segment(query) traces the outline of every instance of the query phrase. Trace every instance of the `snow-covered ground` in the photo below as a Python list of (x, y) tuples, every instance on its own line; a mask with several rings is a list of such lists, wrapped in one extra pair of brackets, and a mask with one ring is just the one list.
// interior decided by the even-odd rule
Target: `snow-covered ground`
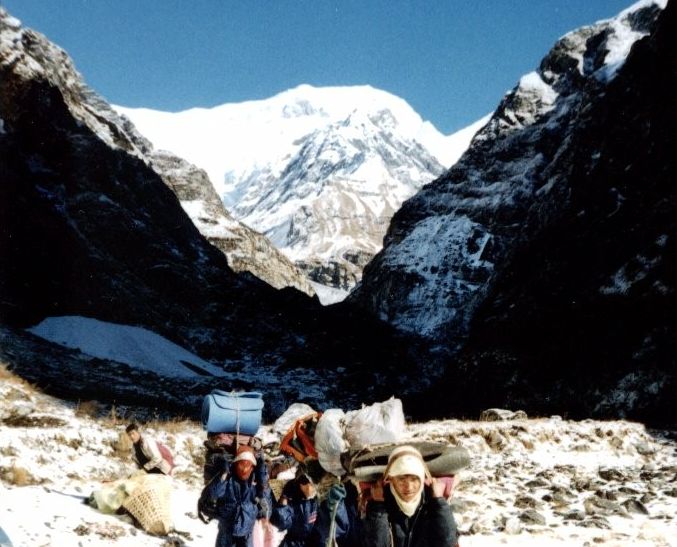
[[(526, 546), (677, 546), (677, 438), (674, 433), (650, 431), (640, 424), (620, 421), (570, 421), (552, 417), (491, 422), (449, 420), (408, 425), (408, 435), (417, 440), (443, 440), (466, 447), (471, 455), (471, 465), (461, 473), (461, 481), (451, 501), (462, 534), (461, 547)], [(39, 393), (0, 367), (0, 524), (16, 546), (165, 545), (214, 545), (217, 523), (203, 524), (196, 516), (196, 503), (201, 487), (204, 432), (193, 422), (159, 422), (148, 425), (148, 433), (171, 447), (177, 464), (172, 507), (175, 528), (181, 533), (156, 538), (134, 527), (126, 517), (104, 514), (83, 503), (81, 498), (100, 488), (103, 482), (128, 476), (135, 470), (121, 437), (126, 423), (109, 414), (92, 419), (93, 408), (84, 403), (77, 407)], [(259, 431), (265, 442), (280, 440), (269, 425)]]

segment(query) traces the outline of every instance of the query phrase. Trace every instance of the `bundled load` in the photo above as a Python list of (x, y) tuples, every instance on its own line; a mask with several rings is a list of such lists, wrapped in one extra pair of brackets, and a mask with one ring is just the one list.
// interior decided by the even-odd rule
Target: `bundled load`
[[(446, 443), (426, 441), (414, 442), (409, 441), (405, 444), (414, 448), (421, 454), (431, 476), (445, 483), (444, 497), (448, 499), (452, 495), (458, 472), (470, 464), (470, 457), (468, 452), (464, 447), (453, 446)], [(382, 478), (386, 469), (391, 453), (403, 444), (386, 444), (366, 447), (361, 450), (351, 453), (344, 459), (348, 474), (358, 482), (364, 498), (368, 499), (374, 482)]]
[(133, 517), (146, 532), (157, 535), (166, 535), (174, 529), (171, 512), (171, 479), (167, 476), (160, 474), (148, 474), (140, 472), (127, 479), (123, 479), (106, 484), (90, 496), (88, 503), (102, 512), (112, 514), (124, 509)]
[(261, 425), (263, 402), (261, 393), (255, 392), (227, 392), (220, 390), (214, 390), (204, 398), (202, 409), (202, 419), (203, 429), (211, 433), (227, 432), (248, 435), (255, 435)]
[(264, 403), (260, 392), (227, 392), (220, 390), (214, 390), (205, 397), (202, 406), (202, 419), (203, 429), (207, 431), (207, 439), (204, 444), (206, 450), (203, 476), (205, 484), (224, 469), (227, 462), (231, 461), (240, 446), (249, 446), (257, 451), (261, 449), (261, 440), (255, 436), (261, 424)]
[(450, 496), (454, 476), (471, 462), (467, 449), (442, 442), (406, 442), (406, 423), (401, 401), (392, 397), (389, 401), (375, 403), (357, 410), (345, 413), (339, 409), (330, 409), (323, 412), (316, 412), (306, 406), (291, 422), (286, 412), (276, 423), (275, 430), (279, 421), (284, 419), (286, 424), (291, 423), (280, 444), (280, 451), (288, 455), (301, 464), (312, 473), (317, 468), (336, 477), (347, 476), (361, 484), (363, 490), (382, 476), (392, 450), (405, 443), (412, 446), (420, 451), (433, 477), (442, 479), (448, 486), (447, 491)]
[(136, 488), (133, 489), (123, 502), (122, 507), (128, 511), (139, 523), (143, 529), (149, 533), (157, 535), (166, 535), (173, 530), (173, 525), (171, 513), (171, 482), (169, 478), (163, 475), (152, 474), (143, 476)]

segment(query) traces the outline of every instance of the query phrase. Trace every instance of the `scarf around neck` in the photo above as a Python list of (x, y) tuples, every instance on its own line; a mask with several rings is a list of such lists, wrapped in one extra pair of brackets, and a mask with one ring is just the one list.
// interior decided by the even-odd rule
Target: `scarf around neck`
[(392, 495), (401, 511), (408, 517), (412, 517), (416, 511), (421, 501), (424, 488), (422, 483), (421, 488), (414, 499), (408, 502), (403, 500), (399, 495), (392, 484), (390, 488)]

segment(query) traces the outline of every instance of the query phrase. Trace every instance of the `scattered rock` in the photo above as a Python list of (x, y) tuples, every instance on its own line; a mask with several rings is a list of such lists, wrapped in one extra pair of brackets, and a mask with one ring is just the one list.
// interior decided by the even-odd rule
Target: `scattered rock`
[(633, 488), (625, 486), (621, 486), (618, 491), (625, 494), (635, 495), (639, 495), (640, 493), (641, 492)]
[(449, 502), (453, 513), (464, 513), (468, 511), (472, 506), (476, 506), (477, 504), (471, 501), (462, 499), (462, 498), (453, 497)]
[(568, 520), (583, 521), (585, 518), (585, 513), (582, 511), (578, 510), (574, 510), (569, 512), (564, 515), (564, 520)]
[(481, 521), (477, 520), (471, 524), (469, 530), (470, 534), (481, 534), (486, 533), (490, 531), (489, 526), (485, 523)]
[(590, 515), (608, 515), (615, 514), (620, 512), (620, 508), (619, 504), (613, 501), (594, 495), (586, 499), (585, 499), (583, 503), (586, 513)]
[(629, 499), (624, 501), (621, 505), (630, 513), (649, 515), (649, 511), (646, 507), (641, 501), (633, 499)]
[(526, 496), (518, 496), (515, 501), (515, 507), (522, 508), (529, 508), (534, 509), (542, 505), (539, 501), (534, 498), (530, 496)]
[(570, 504), (570, 500), (566, 496), (558, 492), (554, 492), (550, 497), (550, 503), (556, 507), (566, 507)]
[(491, 449), (495, 451), (499, 451), (503, 449), (506, 445), (506, 439), (499, 432), (495, 431), (491, 431), (485, 435), (485, 440), (487, 444)]
[(651, 447), (648, 443), (644, 442), (640, 442), (635, 445), (635, 448), (637, 452), (641, 455), (645, 456), (649, 456), (655, 454), (656, 452), (655, 448)]
[(541, 525), (545, 525), (546, 521), (545, 517), (538, 512), (532, 509), (530, 509), (523, 512), (519, 515), (519, 519), (523, 522), (527, 524)]
[(527, 482), (525, 485), (526, 486), (531, 489), (533, 489), (546, 487), (550, 484), (547, 481), (541, 478), (537, 478)]
[(599, 476), (603, 479), (607, 481), (621, 481), (625, 480), (625, 475), (617, 469), (613, 468), (600, 468), (598, 472)]
[(589, 528), (611, 529), (611, 526), (607, 519), (603, 517), (598, 515), (580, 522), (579, 521), (578, 526)]
[(611, 490), (603, 490), (599, 489), (595, 491), (595, 495), (599, 498), (607, 500), (617, 501), (618, 497), (617, 493)]
[(648, 493), (643, 494), (640, 500), (642, 503), (646, 504), (652, 501), (656, 498), (656, 496), (652, 494), (647, 492)]
[(492, 408), (493, 409), (488, 409), (481, 412), (479, 420), (482, 421), (495, 421), (518, 420), (522, 420), (527, 419), (527, 415), (523, 410), (513, 411), (504, 409)]
[(522, 529), (522, 525), (519, 519), (515, 517), (511, 517), (506, 520), (504, 529), (507, 534), (514, 535), (521, 533)]

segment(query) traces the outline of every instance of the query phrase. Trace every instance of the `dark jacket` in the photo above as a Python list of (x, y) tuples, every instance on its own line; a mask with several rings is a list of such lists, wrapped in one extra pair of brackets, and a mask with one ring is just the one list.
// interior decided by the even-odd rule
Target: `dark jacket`
[(287, 505), (277, 504), (273, 510), (270, 522), (280, 530), (287, 532), (281, 544), (282, 547), (307, 547), (315, 544), (313, 533), (318, 515), (318, 504), (317, 497), (308, 499), (304, 498), (297, 484), (293, 481), (284, 486), (283, 496), (287, 498)]
[[(384, 502), (370, 501), (367, 506), (367, 512), (363, 525), (364, 547), (454, 547), (458, 542), (456, 525), (449, 503), (443, 498), (433, 498), (430, 488), (425, 487), (420, 505), (412, 517), (407, 517), (399, 508), (388, 486), (384, 488)], [(393, 540), (391, 544), (391, 531)]]
[[(321, 503), (318, 513), (318, 519), (314, 530), (315, 544), (321, 547), (325, 547), (332, 532), (339, 547), (362, 547), (361, 522), (358, 510), (358, 491), (352, 483), (348, 482), (344, 485), (345, 491), (345, 498), (337, 501), (329, 496)], [(332, 520), (335, 525), (332, 529)]]
[[(203, 505), (214, 508), (210, 515), (218, 519), (219, 523), (219, 532), (216, 543), (217, 547), (234, 545), (237, 538), (249, 539), (262, 505), (263, 499), (269, 508), (272, 504), (272, 498), (268, 482), (267, 468), (263, 462), (262, 456), (257, 456), (258, 463), (248, 481), (242, 481), (232, 474), (229, 466), (227, 472), (215, 477), (204, 489), (201, 498)], [(242, 540), (237, 540), (238, 545)]]
[(134, 459), (140, 469), (144, 469), (149, 473), (160, 473), (168, 475), (171, 474), (172, 469), (169, 463), (163, 459), (162, 455), (158, 447), (157, 442), (152, 439), (141, 436), (138, 442), (133, 443), (134, 455)]
[(286, 530), (287, 532), (281, 545), (287, 547), (305, 547), (311, 544), (311, 535), (317, 519), (318, 507), (317, 497), (308, 499), (289, 501), (287, 505), (279, 505), (274, 508), (271, 523), (281, 530)]

